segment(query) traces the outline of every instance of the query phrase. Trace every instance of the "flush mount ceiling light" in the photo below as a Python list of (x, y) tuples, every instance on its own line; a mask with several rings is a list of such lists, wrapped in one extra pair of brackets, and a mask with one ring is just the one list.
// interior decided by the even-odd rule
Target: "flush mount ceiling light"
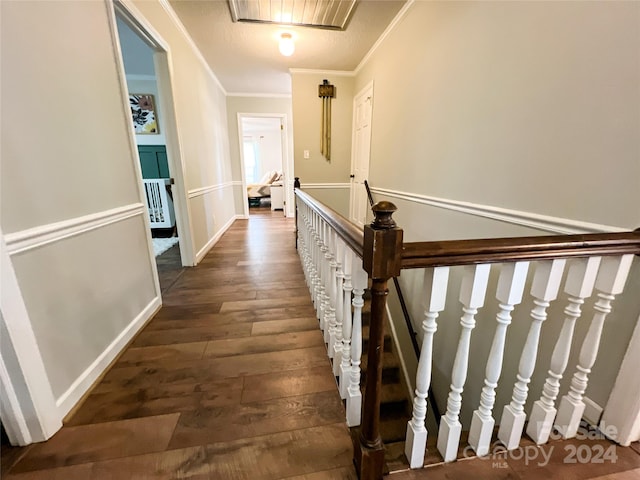
[(281, 34), (280, 33), (279, 46), (279, 50), (282, 55), (287, 57), (292, 55), (295, 50), (295, 46), (293, 38), (291, 33), (286, 32)]
[(272, 23), (344, 30), (351, 14), (358, 0), (289, 0), (285, 1), (279, 0), (228, 0), (233, 21), (238, 22)]

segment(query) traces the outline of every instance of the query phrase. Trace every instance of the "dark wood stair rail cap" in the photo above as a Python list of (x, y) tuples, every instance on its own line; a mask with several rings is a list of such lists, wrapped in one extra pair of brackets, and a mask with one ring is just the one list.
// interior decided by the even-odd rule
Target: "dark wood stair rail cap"
[(640, 254), (640, 229), (631, 232), (566, 235), (504, 238), (404, 243), (402, 254), (402, 268), (421, 268), (439, 266), (470, 265), (470, 264), (533, 260), (545, 260), (558, 258), (598, 256), (633, 254)]

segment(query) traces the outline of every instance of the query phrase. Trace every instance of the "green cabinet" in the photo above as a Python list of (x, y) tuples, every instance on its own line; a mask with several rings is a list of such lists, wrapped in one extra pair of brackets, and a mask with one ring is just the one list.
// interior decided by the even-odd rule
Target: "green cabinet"
[(144, 179), (153, 178), (170, 178), (166, 149), (165, 145), (139, 145), (138, 149), (142, 172), (142, 176)]

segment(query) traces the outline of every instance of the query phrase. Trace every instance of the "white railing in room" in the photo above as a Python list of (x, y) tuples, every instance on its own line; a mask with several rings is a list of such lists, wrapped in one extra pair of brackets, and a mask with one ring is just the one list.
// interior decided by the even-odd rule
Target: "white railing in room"
[(145, 197), (145, 201), (148, 213), (151, 228), (170, 228), (174, 226), (175, 222), (175, 216), (173, 202), (167, 190), (167, 186), (171, 183), (169, 179), (143, 179)]

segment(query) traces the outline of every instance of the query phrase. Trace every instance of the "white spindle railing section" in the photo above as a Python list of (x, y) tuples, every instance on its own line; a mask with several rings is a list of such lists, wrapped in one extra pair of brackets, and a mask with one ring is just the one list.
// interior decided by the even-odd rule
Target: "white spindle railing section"
[(492, 413), (495, 401), (495, 392), (502, 368), (507, 328), (511, 322), (511, 314), (515, 305), (521, 302), (529, 266), (529, 262), (503, 263), (498, 282), (496, 298), (499, 302), (499, 311), (496, 318), (497, 324), (486, 368), (484, 384), (482, 391), (479, 408), (474, 412), (469, 435), (469, 443), (478, 455), (482, 456), (488, 453), (491, 442), (491, 437), (495, 423)]
[[(541, 399), (534, 402), (526, 433), (538, 444), (547, 442), (552, 428), (556, 428), (567, 438), (575, 436), (584, 410), (583, 396), (587, 387), (588, 375), (595, 361), (606, 316), (611, 311), (611, 301), (622, 292), (634, 255), (576, 258), (569, 260), (564, 288), (569, 300), (560, 334), (555, 345)], [(496, 292), (498, 303), (497, 325), (488, 357), (479, 408), (474, 411), (469, 429), (469, 444), (479, 456), (489, 454), (496, 420), (492, 416), (506, 348), (506, 333), (516, 306), (522, 302), (525, 285), (529, 282), (533, 307), (529, 313), (530, 321), (527, 337), (522, 349), (510, 403), (503, 405), (497, 439), (509, 450), (518, 448), (527, 418), (525, 407), (528, 396), (528, 386), (534, 373), (543, 323), (547, 318), (547, 311), (560, 290), (567, 259), (558, 259), (535, 261), (535, 273), (529, 276), (529, 261), (501, 263)], [(446, 413), (441, 420), (436, 446), (446, 463), (457, 458), (463, 426), (460, 421), (463, 391), (467, 375), (472, 330), (475, 326), (475, 317), (484, 302), (489, 276), (489, 263), (464, 267), (459, 299), (463, 306), (460, 335), (452, 372)], [(434, 267), (425, 269), (424, 285), (425, 299), (422, 345), (417, 371), (413, 415), (407, 426), (405, 453), (411, 468), (423, 467), (427, 441), (426, 419), (428, 390), (431, 383), (433, 348), (437, 328), (436, 319), (445, 308), (445, 299), (448, 286), (449, 267)], [(580, 307), (592, 293), (595, 284), (598, 295), (594, 318), (582, 345), (577, 371), (571, 380), (569, 393), (563, 398), (556, 418), (555, 402), (571, 351), (575, 324), (581, 313)]]
[[(554, 427), (566, 438), (575, 437), (585, 406), (583, 398), (588, 385), (588, 377), (597, 358), (600, 342), (613, 299), (622, 293), (634, 256), (639, 244), (637, 237), (628, 236), (622, 240), (636, 243), (621, 254), (597, 251), (562, 256), (563, 239), (559, 239), (553, 254), (540, 254), (539, 246), (545, 242), (523, 242), (532, 253), (523, 253), (524, 246), (507, 253), (504, 242), (482, 248), (476, 240), (475, 252), (467, 245), (460, 245), (450, 253), (442, 253), (441, 245), (435, 246), (431, 257), (421, 257), (415, 252), (429, 251), (425, 244), (404, 244), (403, 268), (424, 268), (422, 339), (416, 377), (411, 421), (407, 422), (405, 452), (411, 468), (423, 467), (427, 446), (427, 402), (431, 386), (438, 317), (444, 313), (453, 265), (461, 268), (462, 280), (458, 297), (463, 311), (450, 381), (445, 414), (441, 418), (436, 445), (445, 462), (457, 460), (462, 430), (469, 429), (468, 444), (480, 456), (490, 453), (495, 423), (494, 406), (501, 410), (497, 438), (509, 451), (519, 447), (523, 431), (538, 444), (546, 443)], [(360, 425), (363, 416), (361, 387), (362, 325), (363, 296), (369, 280), (362, 261), (363, 251), (357, 248), (360, 237), (340, 221), (336, 222), (310, 197), (303, 195), (309, 202), (297, 201), (298, 248), (304, 272), (337, 381), (340, 395), (346, 404), (346, 424), (351, 427)], [(534, 402), (528, 418), (526, 408), (544, 326), (562, 320), (547, 314), (562, 287), (568, 300), (540, 398)], [(496, 324), (487, 359), (470, 358), (472, 335), (479, 310), (484, 306), (493, 263), (499, 271), (495, 296), (497, 303)], [(574, 331), (584, 303), (592, 294), (595, 286), (597, 293), (593, 317), (580, 349), (577, 371), (570, 380), (569, 391), (561, 400), (557, 411), (555, 404), (573, 346)], [(472, 415), (470, 425), (461, 424), (462, 396), (471, 362), (477, 365), (481, 360), (484, 364), (484, 382), (479, 399), (470, 399), (478, 406)], [(505, 357), (515, 352), (519, 361), (515, 379), (507, 379), (499, 384)], [(507, 344), (507, 332), (514, 317), (514, 327), (529, 328), (523, 345)], [(518, 313), (527, 284), (533, 307), (527, 312)], [(510, 394), (507, 405), (496, 405), (497, 391)], [(495, 256), (484, 262), (480, 255), (486, 253)], [(574, 243), (581, 247), (583, 240), (577, 238)], [(419, 258), (430, 259), (421, 264)]]
[(577, 369), (571, 381), (569, 393), (562, 398), (556, 419), (555, 426), (565, 439), (575, 437), (585, 408), (583, 396), (588, 385), (588, 376), (596, 360), (605, 320), (607, 316), (611, 311), (611, 303), (618, 294), (622, 293), (633, 259), (633, 254), (614, 257), (606, 257), (602, 260), (595, 287), (598, 292), (598, 299), (594, 306), (595, 313), (581, 347)]
[(514, 386), (511, 403), (504, 407), (499, 429), (498, 437), (508, 450), (513, 450), (519, 446), (526, 418), (524, 406), (528, 396), (528, 385), (533, 374), (537, 357), (538, 347), (542, 324), (547, 318), (546, 311), (552, 301), (556, 299), (559, 289), (566, 260), (559, 259), (548, 261), (539, 262), (533, 278), (531, 292), (535, 306), (530, 313), (532, 320), (520, 359), (517, 380)]
[(333, 371), (337, 378), (340, 394), (346, 401), (346, 421), (349, 426), (356, 426), (360, 424), (361, 417), (362, 397), (360, 390), (360, 369), (362, 350), (362, 308), (364, 304), (363, 295), (367, 286), (368, 276), (362, 267), (362, 261), (329, 224), (315, 211), (302, 201), (297, 204), (298, 212), (298, 248), (307, 285), (309, 289), (327, 348), (327, 353), (333, 362)]
[(568, 363), (576, 320), (581, 316), (581, 306), (586, 298), (590, 297), (594, 286), (601, 258), (599, 257), (572, 260), (564, 289), (568, 296), (569, 305), (563, 310), (566, 316), (559, 336), (554, 347), (550, 366), (540, 399), (534, 402), (527, 426), (526, 434), (538, 444), (543, 444), (548, 441), (556, 414), (555, 401), (560, 389), (560, 382)]

